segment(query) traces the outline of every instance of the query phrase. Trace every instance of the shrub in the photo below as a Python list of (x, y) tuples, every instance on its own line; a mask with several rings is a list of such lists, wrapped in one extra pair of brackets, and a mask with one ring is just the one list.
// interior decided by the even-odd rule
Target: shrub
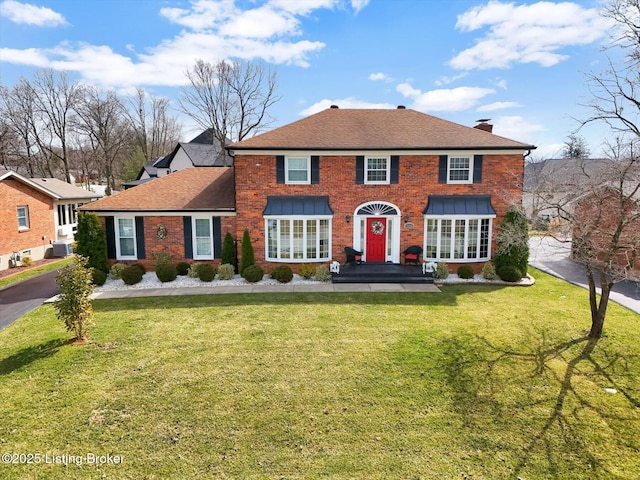
[(216, 269), (212, 265), (208, 264), (200, 264), (197, 269), (198, 277), (201, 281), (208, 282), (212, 282), (215, 277), (216, 273)]
[(529, 237), (528, 232), (528, 224), (526, 216), (521, 207), (512, 205), (508, 208), (496, 239), (497, 249), (494, 260), (496, 271), (500, 271), (503, 266), (511, 266), (516, 267), (524, 276), (527, 272), (529, 252), (528, 241)]
[(293, 278), (293, 274), (291, 268), (287, 265), (282, 265), (271, 271), (270, 276), (274, 279), (281, 283), (289, 283)]
[(154, 257), (155, 266), (163, 265), (168, 264), (173, 264), (173, 255), (170, 253), (166, 251), (159, 251), (154, 253), (153, 257)]
[(238, 262), (237, 255), (237, 250), (236, 243), (232, 235), (228, 231), (224, 238), (221, 251), (221, 264), (231, 264), (234, 268), (234, 273), (237, 269)]
[(254, 264), (245, 268), (243, 276), (244, 279), (251, 283), (259, 282), (263, 278), (264, 274), (263, 269), (259, 266)]
[(223, 264), (219, 267), (218, 271), (219, 279), (222, 280), (230, 280), (234, 278), (235, 273), (235, 269), (233, 265), (229, 264)]
[(23, 256), (21, 262), (24, 267), (30, 267), (33, 265), (33, 261), (31, 257), (29, 256)]
[(128, 265), (121, 263), (115, 263), (111, 268), (109, 273), (112, 279), (121, 279), (121, 275), (123, 270), (128, 267), (126, 266)]
[(60, 293), (54, 304), (57, 318), (64, 322), (67, 330), (74, 333), (76, 340), (85, 340), (94, 314), (90, 297), (94, 289), (91, 270), (87, 267), (88, 261), (87, 257), (77, 256), (72, 264), (66, 266), (57, 273), (56, 280)]
[(516, 282), (520, 280), (523, 276), (521, 271), (516, 267), (511, 265), (507, 265), (497, 269), (497, 273), (500, 278), (504, 281), (509, 282)]
[(302, 264), (298, 270), (298, 274), (302, 277), (308, 280), (312, 278), (316, 273), (316, 268), (314, 265), (310, 264)]
[(449, 273), (448, 267), (446, 263), (442, 262), (440, 262), (439, 264), (438, 262), (436, 269), (433, 274), (435, 279), (445, 279), (448, 277)]
[(472, 279), (474, 276), (474, 272), (472, 267), (468, 265), (461, 265), (457, 270), (457, 275), (462, 279)]
[(177, 272), (179, 276), (184, 276), (188, 275), (188, 272), (190, 268), (190, 264), (186, 262), (179, 262), (176, 266)]
[(77, 231), (75, 237), (77, 244), (75, 251), (79, 256), (88, 257), (87, 268), (92, 267), (107, 272), (109, 271), (107, 256), (107, 247), (105, 234), (101, 224), (98, 218), (95, 214), (86, 212), (79, 212), (77, 219)]
[(319, 265), (315, 270), (315, 278), (316, 280), (321, 282), (325, 282), (331, 279), (331, 274), (329, 268), (325, 265)]
[(104, 272), (104, 271), (93, 268), (92, 269), (92, 281), (93, 285), (100, 286), (104, 285), (106, 281), (107, 277), (107, 273)]
[(155, 272), (158, 279), (163, 283), (172, 281), (176, 279), (178, 271), (174, 265), (165, 263), (161, 263), (157, 265), (156, 264), (156, 268)]
[(196, 262), (192, 262), (194, 263), (191, 263), (188, 270), (187, 275), (190, 278), (199, 278), (198, 273), (198, 271), (199, 267), (203, 264)]
[(147, 272), (146, 267), (141, 263), (136, 262), (130, 266), (133, 267), (137, 268), (141, 271), (143, 275)]
[(246, 268), (255, 264), (254, 250), (252, 245), (249, 230), (245, 229), (243, 234), (242, 243), (242, 255), (240, 261), (239, 273), (244, 277), (244, 271)]
[(491, 280), (495, 279), (496, 275), (495, 267), (494, 266), (491, 262), (486, 262), (483, 267), (481, 274), (484, 279)]
[(133, 285), (138, 283), (141, 281), (144, 274), (142, 270), (134, 264), (129, 266), (122, 271), (121, 277), (125, 284), (129, 285)]

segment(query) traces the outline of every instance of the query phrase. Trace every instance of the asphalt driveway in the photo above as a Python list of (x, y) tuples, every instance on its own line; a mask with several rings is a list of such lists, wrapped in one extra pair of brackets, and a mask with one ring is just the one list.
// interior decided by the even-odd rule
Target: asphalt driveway
[(55, 281), (57, 269), (13, 285), (8, 286), (0, 291), (0, 329), (4, 328), (23, 315), (44, 303), (44, 301), (58, 294), (58, 288)]

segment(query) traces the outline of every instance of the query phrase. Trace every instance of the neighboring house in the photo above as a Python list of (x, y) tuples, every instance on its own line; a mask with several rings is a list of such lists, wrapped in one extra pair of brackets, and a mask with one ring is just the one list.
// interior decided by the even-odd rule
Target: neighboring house
[(220, 258), (223, 235), (227, 232), (235, 233), (235, 201), (233, 169), (216, 167), (190, 167), (102, 199), (80, 209), (93, 212), (100, 217), (106, 231), (108, 258), (113, 262), (139, 261), (149, 267), (153, 267), (154, 254), (160, 251), (170, 252), (175, 262), (196, 260), (213, 262)]
[(193, 167), (220, 167), (233, 165), (233, 157), (226, 152), (223, 154), (217, 141), (213, 137), (210, 129), (203, 132), (189, 142), (182, 142), (178, 143), (172, 152), (154, 161), (148, 162), (143, 167), (135, 181), (123, 183), (123, 187), (128, 188), (145, 183), (151, 179), (164, 176), (176, 171), (186, 168)]
[[(579, 198), (575, 203), (573, 241), (572, 247), (577, 260), (587, 261), (592, 265), (600, 265), (618, 280), (624, 278), (640, 279), (640, 192), (635, 191), (638, 184), (634, 184), (624, 191), (605, 185), (600, 189)], [(598, 254), (592, 254), (595, 250)]]
[(73, 240), (77, 224), (76, 212), (79, 207), (100, 197), (100, 196), (54, 178), (27, 178), (13, 171), (0, 170), (0, 218), (2, 218), (2, 227), (0, 231), (0, 270), (19, 265), (18, 258), (29, 257), (33, 260), (39, 260), (55, 253), (51, 242), (57, 242), (70, 244)]
[(424, 259), (455, 264), (471, 264), (478, 273), (484, 263), (492, 258), (494, 232), (511, 203), (521, 203), (525, 154), (535, 146), (493, 135), (485, 122), (473, 129), (409, 109), (385, 110), (344, 110), (332, 108), (228, 147), (235, 153), (233, 168), (186, 168), (82, 208), (103, 217), (110, 245), (109, 258), (113, 261), (142, 260), (150, 265), (155, 251), (170, 250), (175, 262), (192, 259), (216, 261), (220, 254), (220, 239), (229, 231), (239, 243), (246, 228), (250, 231), (256, 262), (262, 265), (341, 262), (345, 262), (345, 246), (361, 250), (365, 261), (401, 263), (403, 249), (416, 244), (424, 249)]
[(364, 261), (401, 263), (403, 249), (413, 245), (423, 247), (425, 260), (470, 265), (479, 273), (483, 263), (491, 259), (494, 248), (493, 233), (511, 203), (521, 204), (524, 161), (524, 155), (536, 147), (491, 134), (491, 125), (482, 123), (474, 129), (402, 107), (395, 110), (343, 109), (334, 106), (319, 113), (230, 146), (235, 155), (237, 239), (245, 228), (251, 231), (257, 264), (345, 261), (344, 247), (351, 247), (362, 252)]

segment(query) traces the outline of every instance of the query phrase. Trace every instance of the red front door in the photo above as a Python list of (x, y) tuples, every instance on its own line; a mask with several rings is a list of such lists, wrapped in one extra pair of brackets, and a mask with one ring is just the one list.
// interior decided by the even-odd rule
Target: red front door
[(386, 259), (386, 240), (387, 236), (386, 227), (387, 223), (386, 218), (372, 217), (368, 217), (366, 223), (367, 228), (366, 243), (366, 262), (384, 262)]

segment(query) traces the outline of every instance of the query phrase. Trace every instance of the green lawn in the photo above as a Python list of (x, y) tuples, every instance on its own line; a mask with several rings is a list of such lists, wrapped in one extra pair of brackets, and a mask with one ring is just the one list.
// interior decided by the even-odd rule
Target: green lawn
[(603, 339), (594, 346), (583, 337), (589, 326), (587, 292), (534, 270), (535, 287), (444, 286), (439, 294), (287, 294), (198, 296), (96, 301), (91, 344), (73, 345), (50, 305), (42, 307), (0, 332), (0, 444), (2, 453), (41, 454), (40, 461), (54, 461), (53, 455), (123, 455), (119, 465), (0, 465), (0, 478), (48, 478), (383, 479), (636, 479), (640, 474), (640, 316), (612, 303)]

